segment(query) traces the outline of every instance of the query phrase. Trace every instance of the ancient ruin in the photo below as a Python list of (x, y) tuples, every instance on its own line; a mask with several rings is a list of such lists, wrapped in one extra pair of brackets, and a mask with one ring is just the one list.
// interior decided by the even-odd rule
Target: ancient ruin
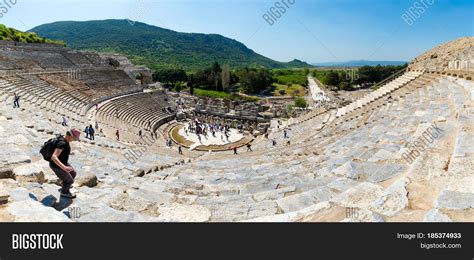
[[(279, 222), (284, 221), (347, 222), (474, 221), (474, 81), (474, 37), (466, 37), (439, 46), (415, 58), (404, 73), (361, 98), (341, 107), (321, 107), (291, 120), (287, 126), (268, 129), (268, 136), (263, 135), (269, 126), (261, 105), (177, 97), (157, 88), (148, 88), (149, 80), (136, 81), (136, 73), (147, 74), (145, 68), (136, 68), (124, 58), (77, 51), (65, 47), (43, 44), (14, 44), (10, 42), (0, 42), (0, 141), (2, 148), (0, 155), (0, 221), (71, 222), (107, 222), (190, 221), (194, 222), (245, 221)], [(216, 121), (227, 119), (243, 124), (246, 138), (239, 140), (239, 147), (251, 142), (253, 152), (245, 152), (243, 147), (236, 156), (227, 148), (217, 152), (184, 148), (181, 156), (176, 140), (169, 146), (167, 142), (179, 120), (198, 117)], [(73, 188), (78, 197), (73, 200), (58, 197), (59, 181), (38, 152), (42, 144), (55, 134), (64, 134), (71, 126), (81, 129), (88, 125), (98, 126), (95, 141), (82, 138), (80, 143), (74, 143), (70, 162), (79, 172)], [(14, 93), (20, 96), (20, 108), (12, 108)], [(68, 118), (68, 126), (62, 126), (63, 117)], [(114, 134), (119, 130), (120, 140)]]

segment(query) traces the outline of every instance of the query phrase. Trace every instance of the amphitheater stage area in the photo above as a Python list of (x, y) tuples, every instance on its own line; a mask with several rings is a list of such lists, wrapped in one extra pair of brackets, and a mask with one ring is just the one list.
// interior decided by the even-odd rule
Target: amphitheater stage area
[(249, 135), (242, 132), (237, 129), (230, 129), (228, 133), (228, 140), (226, 137), (225, 133), (220, 131), (216, 131), (214, 137), (210, 131), (206, 135), (200, 134), (200, 140), (198, 136), (195, 132), (190, 132), (186, 124), (179, 123), (174, 125), (170, 132), (170, 136), (173, 141), (177, 144), (187, 148), (191, 150), (208, 151), (227, 151), (235, 147), (240, 147), (246, 144), (252, 139)]

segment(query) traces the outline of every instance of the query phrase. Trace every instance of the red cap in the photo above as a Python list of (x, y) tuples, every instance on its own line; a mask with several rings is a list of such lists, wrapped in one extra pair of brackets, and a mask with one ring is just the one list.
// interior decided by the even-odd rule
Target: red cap
[(81, 131), (77, 130), (79, 129), (73, 128), (70, 131), (70, 132), (73, 137), (75, 141), (78, 141), (80, 137), (81, 133)]

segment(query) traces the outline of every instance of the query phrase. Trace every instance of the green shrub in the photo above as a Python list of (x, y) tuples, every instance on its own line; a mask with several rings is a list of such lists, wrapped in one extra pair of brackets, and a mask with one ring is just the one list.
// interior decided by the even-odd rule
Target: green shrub
[(65, 46), (65, 43), (63, 41), (59, 41), (51, 40), (41, 37), (39, 37), (36, 33), (32, 32), (22, 32), (13, 28), (9, 28), (2, 24), (0, 24), (0, 40), (15, 41), (25, 43), (45, 43), (56, 44)]
[(304, 98), (298, 97), (296, 98), (295, 98), (294, 102), (294, 106), (297, 107), (302, 108), (306, 108), (307, 106), (307, 104)]

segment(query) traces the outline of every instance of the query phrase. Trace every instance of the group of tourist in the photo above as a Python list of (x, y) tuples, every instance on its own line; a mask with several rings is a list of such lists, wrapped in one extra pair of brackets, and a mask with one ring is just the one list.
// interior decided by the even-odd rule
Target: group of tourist
[(87, 125), (84, 131), (86, 135), (86, 139), (87, 138), (91, 140), (95, 140), (95, 131), (93, 127), (91, 126), (93, 125), (89, 125), (88, 127)]
[[(85, 138), (92, 140), (95, 140), (95, 132), (99, 130), (99, 125), (97, 121), (95, 124), (95, 128), (91, 125), (85, 127), (84, 132), (86, 134)], [(66, 116), (62, 116), (62, 120), (61, 125), (65, 127), (69, 126), (68, 125), (68, 120)], [(100, 130), (100, 132), (102, 132), (102, 130)]]
[[(167, 139), (166, 142), (166, 147), (171, 148), (173, 145), (173, 141), (171, 139)], [(183, 155), (183, 150), (181, 145), (178, 145), (178, 153), (181, 155)]]
[(216, 137), (216, 132), (221, 132), (223, 135), (221, 135), (221, 140), (223, 141), (224, 136), (229, 143), (230, 132), (231, 128), (230, 124), (218, 123), (205, 123), (195, 119), (195, 120), (188, 123), (187, 127), (185, 127), (185, 131), (186, 135), (188, 135), (188, 131), (197, 135), (200, 142), (201, 140), (201, 135), (202, 135), (207, 138), (208, 134), (210, 134), (214, 137)]
[[(253, 150), (252, 151), (252, 147), (251, 143), (248, 143), (246, 144), (247, 152), (252, 152)], [(236, 146), (233, 147), (229, 150), (233, 150), (234, 154), (234, 155), (238, 155), (238, 147)]]
[[(289, 135), (288, 130), (292, 130), (289, 128), (288, 129), (284, 129), (283, 132), (283, 138), (286, 139), (287, 139), (286, 145), (288, 146), (292, 144), (291, 143)], [(272, 138), (271, 141), (272, 146), (277, 146), (277, 144), (278, 144), (276, 139), (274, 138)], [(265, 135), (264, 135), (266, 139), (269, 139), (269, 133), (267, 133), (269, 132), (265, 133)], [(279, 123), (280, 125), (280, 122)]]

